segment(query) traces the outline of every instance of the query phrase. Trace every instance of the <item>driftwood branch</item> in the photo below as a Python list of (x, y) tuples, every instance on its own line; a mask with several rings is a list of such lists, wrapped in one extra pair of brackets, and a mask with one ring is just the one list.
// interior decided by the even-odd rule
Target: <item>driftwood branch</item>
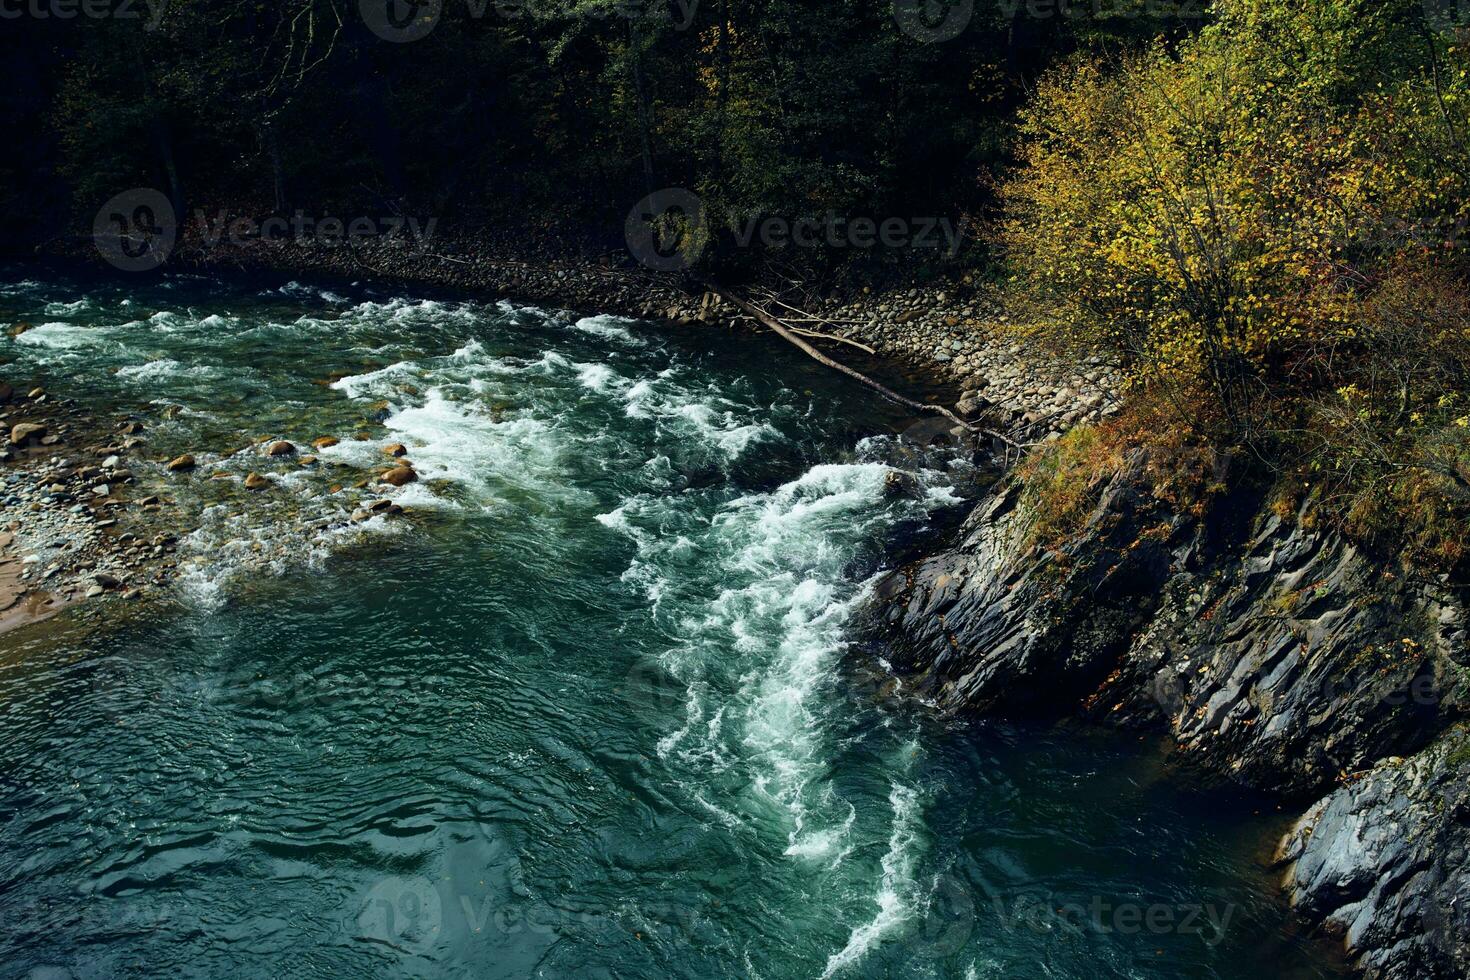
[(702, 284), (709, 290), (737, 307), (818, 362), (857, 381), (890, 401), (916, 411), (943, 416), (969, 432), (991, 436), (1014, 448), (1023, 449), (1031, 447), (1015, 442), (1003, 434), (979, 427), (962, 419), (952, 411), (942, 406), (910, 399), (888, 388), (877, 381), (829, 357), (805, 341), (783, 322), (760, 308), (713, 283), (707, 281)]
[(808, 329), (789, 326), (788, 329), (800, 336), (849, 345), (872, 355), (876, 354), (875, 350), (867, 345), (841, 336), (824, 333)]
[(857, 321), (837, 321), (804, 311), (782, 300), (773, 292), (766, 290), (764, 294), (769, 301), (792, 313), (799, 314), (798, 319), (814, 322), (824, 323), (830, 326), (856, 325)]

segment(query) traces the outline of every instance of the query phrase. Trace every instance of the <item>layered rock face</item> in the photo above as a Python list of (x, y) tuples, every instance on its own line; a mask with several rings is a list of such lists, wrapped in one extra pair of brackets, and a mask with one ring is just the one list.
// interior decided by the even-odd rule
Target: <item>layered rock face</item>
[(1338, 929), (1368, 975), (1403, 980), (1424, 977), (1462, 977), (1470, 975), (1470, 733), (1459, 729), (1411, 759), (1391, 758), (1312, 807), (1283, 842), (1278, 857), (1287, 865), (1286, 888), (1295, 906), (1304, 915)]
[[(1244, 497), (1217, 503), (1204, 518), (1181, 513), (1153, 493), (1141, 452), (1105, 487), (1081, 530), (1055, 551), (1029, 546), (1018, 484), (1008, 480), (971, 515), (953, 549), (896, 571), (878, 583), (868, 616), (882, 654), (909, 689), (944, 710), (1033, 717), (1081, 714), (1109, 724), (1165, 729), (1183, 762), (1225, 778), (1308, 802), (1341, 785), (1307, 816), (1352, 813), (1299, 831), (1300, 845), (1283, 849), (1289, 894), (1305, 916), (1343, 929), (1349, 948), (1374, 976), (1470, 975), (1463, 944), (1443, 931), (1461, 919), (1426, 911), (1462, 894), (1466, 808), (1430, 805), (1453, 787), (1445, 741), (1470, 704), (1470, 668), (1463, 597), (1448, 582), (1362, 552), (1335, 534), (1284, 521)], [(1367, 827), (1389, 838), (1423, 840), (1423, 853), (1375, 849), (1354, 829)], [(1411, 781), (1401, 772), (1407, 765), (1422, 774)], [(1404, 804), (1406, 786), (1421, 804)]]

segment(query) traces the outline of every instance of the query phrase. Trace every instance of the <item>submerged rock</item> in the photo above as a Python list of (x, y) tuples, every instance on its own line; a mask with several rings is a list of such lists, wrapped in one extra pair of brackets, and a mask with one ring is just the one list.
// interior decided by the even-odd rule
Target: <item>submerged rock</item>
[(314, 440), (312, 444), (318, 451), (338, 445), (341, 441), (337, 437), (331, 436), (326, 436)]
[(254, 491), (262, 490), (269, 487), (271, 481), (257, 473), (249, 473), (243, 482), (246, 489)]

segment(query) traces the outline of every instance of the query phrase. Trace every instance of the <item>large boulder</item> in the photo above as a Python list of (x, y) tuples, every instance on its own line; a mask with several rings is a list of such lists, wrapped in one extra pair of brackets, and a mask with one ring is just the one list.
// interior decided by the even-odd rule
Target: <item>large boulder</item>
[(11, 427), (9, 439), (12, 445), (23, 446), (34, 440), (38, 440), (46, 434), (47, 428), (44, 424), (34, 423), (19, 423)]
[(380, 482), (396, 487), (401, 487), (417, 481), (418, 475), (411, 467), (399, 466), (382, 474)]
[(1340, 934), (1346, 949), (1366, 976), (1388, 980), (1470, 977), (1470, 735), (1461, 728), (1412, 758), (1389, 758), (1314, 805), (1283, 839), (1277, 856), (1285, 865), (1285, 889), (1298, 913)]

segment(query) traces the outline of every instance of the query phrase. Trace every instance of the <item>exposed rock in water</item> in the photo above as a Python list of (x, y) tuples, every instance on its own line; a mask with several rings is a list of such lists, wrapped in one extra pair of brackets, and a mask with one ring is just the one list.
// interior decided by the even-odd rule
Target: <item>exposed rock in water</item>
[(266, 454), (271, 457), (279, 457), (292, 455), (296, 452), (296, 448), (292, 443), (283, 440), (272, 443), (266, 450)]
[(333, 436), (326, 436), (314, 440), (312, 444), (314, 448), (321, 450), (335, 446), (340, 443), (340, 439)]
[(397, 487), (401, 487), (410, 483), (416, 482), (418, 478), (417, 474), (412, 468), (405, 466), (400, 466), (386, 472), (381, 477), (381, 482)]
[(1278, 857), (1287, 863), (1285, 885), (1293, 906), (1301, 913), (1336, 930), (1370, 976), (1402, 980), (1427, 976), (1470, 977), (1470, 733), (1460, 729), (1412, 759), (1390, 758), (1313, 806), (1282, 842)]
[[(1168, 731), (1183, 762), (1215, 776), (1301, 800), (1329, 792), (1344, 775), (1370, 770), (1382, 760), (1422, 751), (1465, 715), (1470, 693), (1464, 597), (1447, 583), (1386, 558), (1370, 556), (1335, 534), (1285, 522), (1245, 494), (1217, 503), (1204, 518), (1181, 513), (1152, 493), (1145, 455), (1139, 453), (1106, 486), (1079, 530), (1051, 548), (1032, 546), (1016, 480), (1008, 480), (967, 519), (956, 547), (881, 578), (864, 617), (906, 687), (949, 711), (1050, 718), (1074, 713), (1109, 724)], [(1387, 946), (1406, 941), (1389, 924), (1376, 922), (1351, 949), (1366, 966), (1398, 961)], [(1434, 921), (1420, 917), (1408, 952), (1452, 942)], [(1431, 833), (1410, 814), (1400, 832)], [(1434, 964), (1409, 958), (1422, 975), (1436, 975)], [(1320, 920), (1322, 904), (1305, 903), (1303, 913)]]
[(394, 458), (406, 456), (408, 451), (406, 446), (401, 443), (396, 443), (388, 446), (383, 449), (384, 454)]
[(196, 467), (196, 462), (193, 456), (189, 454), (185, 454), (175, 458), (167, 464), (167, 470), (177, 472), (191, 470)]
[(270, 480), (257, 473), (252, 472), (245, 477), (244, 485), (246, 489), (254, 491), (264, 490), (270, 486)]
[(956, 413), (968, 421), (973, 421), (983, 413), (986, 409), (990, 407), (990, 403), (983, 398), (976, 392), (965, 392), (955, 406)]
[(884, 495), (890, 497), (896, 497), (908, 495), (916, 492), (918, 488), (918, 481), (913, 475), (899, 470), (890, 470), (885, 474), (884, 483)]

